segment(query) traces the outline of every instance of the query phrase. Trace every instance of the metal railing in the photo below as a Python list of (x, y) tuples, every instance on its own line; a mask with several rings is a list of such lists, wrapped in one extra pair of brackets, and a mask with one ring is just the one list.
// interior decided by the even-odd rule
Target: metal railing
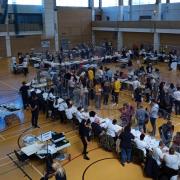
[(104, 27), (121, 28), (155, 28), (155, 27), (159, 29), (180, 29), (180, 21), (93, 21), (92, 23), (92, 27)]

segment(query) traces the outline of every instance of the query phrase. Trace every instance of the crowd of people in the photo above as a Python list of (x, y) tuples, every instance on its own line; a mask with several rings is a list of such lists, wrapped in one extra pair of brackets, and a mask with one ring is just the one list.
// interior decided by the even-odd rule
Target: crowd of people
[[(180, 87), (173, 84), (174, 83), (169, 84), (161, 81), (159, 69), (155, 69), (152, 64), (149, 64), (145, 67), (138, 63), (138, 67), (133, 67), (132, 62), (128, 64), (129, 73), (127, 73), (121, 69), (114, 72), (112, 68), (101, 66), (97, 68), (81, 69), (66, 69), (61, 71), (58, 76), (52, 77), (53, 86), (48, 92), (43, 90), (38, 93), (34, 90), (29, 96), (29, 89), (24, 81), (20, 90), (22, 97), (24, 108), (30, 108), (32, 115), (32, 127), (38, 127), (38, 115), (40, 110), (46, 113), (46, 117), (50, 117), (53, 119), (59, 119), (63, 123), (72, 122), (74, 127), (78, 126), (81, 140), (83, 144), (83, 151), (84, 159), (89, 160), (87, 153), (87, 146), (89, 143), (91, 135), (99, 138), (101, 145), (105, 147), (105, 149), (112, 150), (115, 146), (117, 140), (120, 140), (121, 156), (121, 164), (124, 166), (126, 162), (130, 163), (132, 159), (132, 141), (134, 142), (137, 148), (143, 151), (143, 156), (147, 158), (147, 166), (149, 166), (149, 152), (152, 152), (151, 156), (158, 168), (161, 166), (161, 162), (165, 162), (165, 168), (169, 167), (167, 176), (177, 175), (179, 166), (179, 161), (172, 163), (169, 160), (177, 157), (174, 151), (180, 152), (179, 148), (180, 140), (179, 131), (173, 138), (174, 127), (170, 119), (171, 119), (173, 108), (175, 109), (175, 114), (180, 116)], [(161, 140), (158, 147), (150, 150), (144, 140), (147, 132), (146, 124), (150, 121), (152, 128), (151, 136), (156, 136), (157, 129), (156, 126), (156, 122), (159, 116), (160, 116), (167, 120), (159, 129)], [(97, 115), (95, 111), (102, 109), (102, 103), (105, 106), (112, 104), (111, 108), (116, 107), (119, 111), (119, 120), (114, 119), (114, 120), (106, 122), (102, 121)], [(126, 88), (126, 82), (122, 79), (127, 79), (131, 82), (132, 88), (131, 86), (132, 97), (137, 104), (137, 108), (129, 103), (123, 103), (123, 107), (119, 108), (119, 104), (123, 98), (120, 93)], [(141, 133), (138, 139), (131, 132), (131, 125), (134, 124), (134, 118), (136, 127)], [(87, 112), (92, 101), (96, 110)], [(147, 108), (143, 108), (143, 101), (147, 101)], [(162, 149), (166, 147), (172, 146), (167, 154), (167, 149)], [(165, 156), (161, 156), (166, 152)], [(161, 172), (165, 172), (162, 168)]]

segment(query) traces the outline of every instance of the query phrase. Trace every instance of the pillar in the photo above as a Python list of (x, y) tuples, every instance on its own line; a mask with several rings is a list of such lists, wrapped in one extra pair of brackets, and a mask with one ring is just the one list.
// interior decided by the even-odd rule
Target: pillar
[(124, 15), (123, 10), (124, 6), (123, 5), (123, 0), (119, 0), (118, 4), (119, 2), (118, 6), (119, 4), (118, 9), (119, 7), (118, 15), (118, 19), (116, 20), (120, 21), (123, 21), (124, 20), (123, 13)]
[(102, 0), (99, 0), (99, 8), (102, 9)]
[(162, 5), (161, 0), (156, 0), (155, 10), (154, 17), (155, 20), (159, 21), (163, 18), (161, 18), (162, 14)]
[[(7, 57), (11, 57), (12, 56), (11, 45), (11, 41), (9, 31), (9, 19), (7, 15), (5, 20), (6, 28), (6, 34), (5, 38), (6, 48), (6, 55)], [(16, 56), (15, 54), (14, 56)]]
[[(5, 37), (6, 47), (6, 53), (7, 57), (11, 57), (12, 56), (11, 49), (11, 42), (9, 34), (8, 33)], [(15, 55), (14, 54), (14, 56), (15, 56)]]
[(117, 34), (117, 50), (120, 51), (123, 47), (123, 33), (120, 31), (118, 31)]
[(56, 11), (54, 11), (55, 22), (54, 27), (55, 35), (54, 33), (55, 46), (55, 50), (58, 51), (59, 51), (60, 47), (59, 49), (59, 38), (58, 25), (58, 12)]
[(94, 0), (89, 0), (89, 8), (91, 8), (91, 11), (92, 21), (95, 21), (95, 11), (94, 4)]
[(55, 32), (54, 26), (55, 22), (54, 11), (54, 0), (43, 0), (43, 7), (44, 9), (43, 14), (44, 34), (45, 38), (50, 39), (50, 38), (54, 38)]
[(95, 31), (92, 31), (92, 45), (94, 46), (96, 44), (95, 35)]
[(156, 32), (154, 32), (154, 51), (157, 50), (155, 51), (159, 51), (160, 47), (160, 34)]
[(132, 20), (132, 0), (129, 0), (128, 6), (129, 4), (129, 20)]
[(170, 4), (170, 0), (166, 0), (167, 5), (169, 2)]

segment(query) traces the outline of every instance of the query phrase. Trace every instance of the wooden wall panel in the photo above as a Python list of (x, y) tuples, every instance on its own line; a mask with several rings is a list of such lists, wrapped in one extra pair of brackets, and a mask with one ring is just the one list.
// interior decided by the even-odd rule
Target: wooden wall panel
[(180, 34), (161, 34), (160, 37), (160, 42), (162, 46), (163, 46), (173, 47), (171, 48), (176, 47), (180, 48)]
[[(42, 41), (41, 35), (30, 35), (28, 36), (22, 36), (18, 37), (12, 36), (11, 39), (11, 43), (12, 55), (15, 56), (16, 56), (18, 52), (26, 53), (30, 51), (32, 47), (33, 49), (34, 47), (35, 51), (41, 51), (44, 49), (42, 48), (41, 47), (41, 39)], [(50, 40), (50, 50), (52, 49), (53, 51), (54, 47), (54, 40)]]
[(6, 57), (6, 46), (5, 37), (0, 37), (0, 57)]
[(127, 32), (123, 33), (123, 38), (124, 46), (128, 48), (132, 48), (133, 45), (137, 45), (138, 47), (142, 44), (146, 45), (150, 46), (148, 45), (153, 45), (153, 40), (154, 38), (152, 33), (136, 33), (128, 32), (126, 33)]
[(60, 40), (65, 39), (69, 40), (72, 46), (74, 46), (79, 43), (86, 42), (86, 43), (91, 42), (91, 10), (87, 8), (78, 8), (72, 7), (74, 8), (68, 7), (60, 7), (58, 10), (58, 22), (59, 28), (58, 26)]
[(102, 45), (102, 43), (106, 41), (111, 42), (112, 42), (112, 45), (115, 49), (117, 46), (117, 32), (103, 31), (95, 31), (95, 37), (96, 45)]

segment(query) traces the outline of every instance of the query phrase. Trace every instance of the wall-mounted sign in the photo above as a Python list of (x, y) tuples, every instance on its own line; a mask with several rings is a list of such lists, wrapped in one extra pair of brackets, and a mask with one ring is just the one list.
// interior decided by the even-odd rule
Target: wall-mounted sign
[(48, 40), (45, 40), (41, 41), (41, 47), (44, 48), (49, 48), (50, 46), (50, 41)]

